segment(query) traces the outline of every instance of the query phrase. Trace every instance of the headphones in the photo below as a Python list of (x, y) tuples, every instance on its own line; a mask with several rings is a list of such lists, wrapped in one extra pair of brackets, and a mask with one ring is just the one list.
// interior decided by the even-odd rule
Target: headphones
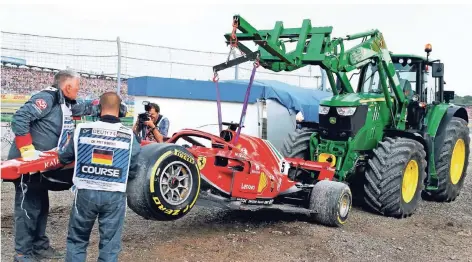
[[(118, 117), (121, 118), (126, 116), (127, 112), (127, 106), (122, 100), (120, 96), (120, 104), (119, 113)], [(93, 109), (92, 115), (96, 116), (100, 116), (101, 114), (101, 106), (99, 102), (97, 105), (94, 105), (92, 111)], [(101, 99), (101, 96), (100, 97)]]

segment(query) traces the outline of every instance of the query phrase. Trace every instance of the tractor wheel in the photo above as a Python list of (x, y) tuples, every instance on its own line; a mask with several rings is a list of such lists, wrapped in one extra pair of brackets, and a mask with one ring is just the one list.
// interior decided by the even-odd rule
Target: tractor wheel
[(309, 207), (314, 213), (312, 216), (313, 220), (327, 226), (339, 227), (346, 223), (349, 212), (352, 206), (352, 195), (349, 186), (343, 183), (334, 181), (323, 180), (316, 183), (311, 192), (310, 196)]
[(298, 129), (293, 132), (289, 133), (287, 138), (285, 140), (283, 146), (281, 150), (281, 154), (285, 157), (292, 158), (300, 158), (306, 160), (311, 160), (309, 146), (310, 138), (314, 131), (313, 129), (305, 128), (301, 128), (303, 129)]
[(154, 143), (142, 147), (138, 159), (139, 166), (136, 177), (128, 181), (127, 191), (128, 197), (128, 205), (137, 214), (147, 219), (166, 221), (179, 219), (188, 213), (193, 207), (199, 194), (200, 186), (200, 174), (194, 157), (183, 147), (173, 144), (168, 144)]
[(454, 201), (459, 194), (464, 182), (467, 172), (469, 153), (470, 150), (469, 145), (470, 144), (469, 129), (466, 121), (460, 118), (453, 117), (445, 129), (445, 137), (438, 156), (439, 161), (437, 163), (436, 167), (439, 183), (438, 189), (433, 191), (427, 191), (428, 197), (430, 199), (441, 202), (447, 202)]
[(403, 218), (412, 215), (416, 210), (424, 186), (423, 182), (426, 176), (426, 153), (422, 144), (414, 140), (399, 137), (395, 138), (386, 137), (384, 141), (380, 142), (378, 147), (373, 150), (373, 157), (369, 160), (366, 168), (364, 190), (365, 194), (364, 199), (365, 203), (376, 212), (391, 217)]

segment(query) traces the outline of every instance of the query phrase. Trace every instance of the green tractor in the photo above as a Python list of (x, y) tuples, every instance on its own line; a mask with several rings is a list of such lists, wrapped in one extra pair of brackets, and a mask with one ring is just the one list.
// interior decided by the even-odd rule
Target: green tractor
[[(319, 123), (309, 123), (301, 122), (302, 128), (290, 133), (284, 144), (282, 154), (287, 157), (330, 163), (336, 169), (335, 180), (348, 183), (352, 189), (354, 196), (375, 212), (392, 217), (407, 217), (414, 213), (421, 198), (445, 202), (454, 201), (459, 194), (464, 182), (468, 165), (470, 139), (467, 110), (449, 103), (454, 97), (454, 91), (444, 91), (444, 64), (437, 60), (430, 59), (431, 45), (425, 45), (426, 56), (395, 54), (388, 51), (383, 35), (377, 29), (340, 38), (331, 38), (332, 27), (312, 27), (309, 19), (304, 19), (301, 28), (285, 28), (280, 20), (270, 30), (257, 30), (240, 16), (236, 14), (233, 18), (233, 33), (224, 35), (232, 48), (239, 48), (248, 60), (257, 56), (259, 64), (265, 68), (276, 72), (296, 70), (308, 65), (317, 65), (326, 71), (333, 95), (319, 103)], [(292, 180), (303, 181), (316, 179), (318, 173), (294, 168), (288, 175)], [(352, 86), (347, 74), (358, 69), (358, 88)], [(241, 42), (250, 40), (259, 46), (257, 51), (253, 52)], [(350, 49), (344, 48), (344, 42), (358, 39), (362, 41)], [(287, 53), (285, 42), (296, 43), (295, 49)], [(427, 86), (434, 81), (434, 91)]]

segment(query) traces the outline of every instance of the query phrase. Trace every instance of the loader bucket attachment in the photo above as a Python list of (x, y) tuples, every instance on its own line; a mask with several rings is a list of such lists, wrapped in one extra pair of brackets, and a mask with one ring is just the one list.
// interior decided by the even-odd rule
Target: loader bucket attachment
[[(248, 23), (245, 19), (238, 15), (233, 17), (233, 32), (225, 35), (228, 44), (239, 48), (243, 53), (248, 54), (253, 52), (241, 41), (252, 41), (259, 45), (258, 51), (260, 52), (260, 63), (265, 68), (276, 72), (283, 71), (292, 71), (307, 65), (316, 65), (322, 62), (325, 58), (324, 50), (325, 48), (324, 43), (329, 42), (332, 31), (332, 27), (312, 27), (310, 19), (304, 19), (301, 28), (284, 28), (283, 22), (277, 21), (273, 29), (267, 30), (258, 30)], [(285, 42), (297, 42), (295, 50), (288, 52), (285, 47)], [(237, 28), (242, 33), (236, 33)]]

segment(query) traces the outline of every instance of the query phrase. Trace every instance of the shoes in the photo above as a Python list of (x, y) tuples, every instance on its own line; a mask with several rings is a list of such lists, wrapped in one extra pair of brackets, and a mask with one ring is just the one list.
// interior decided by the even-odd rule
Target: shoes
[(40, 260), (35, 257), (35, 256), (31, 254), (27, 255), (22, 255), (16, 254), (14, 258), (14, 262), (39, 262)]
[(48, 249), (34, 250), (33, 252), (34, 256), (39, 259), (59, 259), (64, 258), (64, 254), (59, 252), (53, 248), (51, 247), (46, 248)]

